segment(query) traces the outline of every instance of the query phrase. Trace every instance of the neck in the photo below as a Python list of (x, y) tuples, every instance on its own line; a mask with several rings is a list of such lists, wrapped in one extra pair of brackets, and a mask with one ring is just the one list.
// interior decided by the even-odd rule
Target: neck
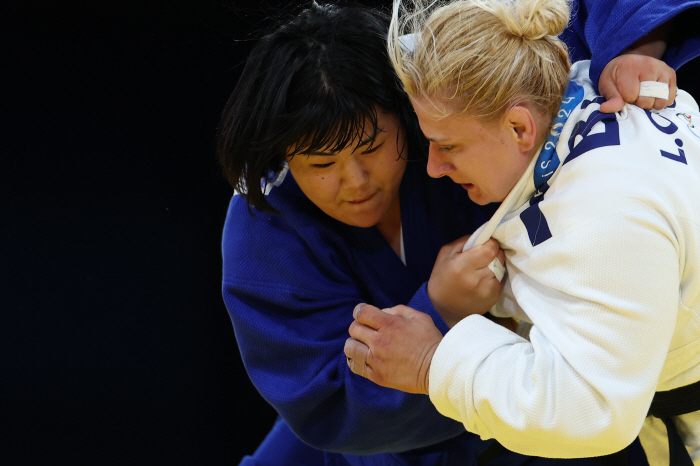
[(399, 198), (397, 197), (381, 220), (376, 226), (382, 235), (395, 252), (400, 256), (401, 228), (401, 218)]

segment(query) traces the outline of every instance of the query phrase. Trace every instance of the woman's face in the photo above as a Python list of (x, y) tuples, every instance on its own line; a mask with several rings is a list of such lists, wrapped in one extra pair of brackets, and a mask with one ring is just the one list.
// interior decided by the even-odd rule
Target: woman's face
[(522, 153), (521, 148), (518, 144), (517, 131), (506, 121), (489, 124), (482, 124), (473, 117), (452, 115), (438, 120), (427, 110), (433, 108), (429, 100), (415, 97), (412, 101), (423, 133), (430, 142), (428, 169), (428, 174), (432, 177), (438, 178), (446, 175), (466, 189), (471, 200), (480, 205), (503, 201), (529, 165), (531, 157)]
[[(302, 153), (288, 159), (289, 168), (295, 180), (305, 195), (326, 214), (346, 224), (362, 227), (369, 227), (377, 225), (398, 207), (399, 188), (406, 166), (406, 160), (400, 157), (399, 150), (404, 148), (404, 137), (395, 114), (378, 112), (378, 131), (374, 134), (365, 133), (358, 148), (355, 141), (340, 152), (333, 153), (323, 152)], [(372, 124), (367, 124), (368, 131), (373, 131)]]

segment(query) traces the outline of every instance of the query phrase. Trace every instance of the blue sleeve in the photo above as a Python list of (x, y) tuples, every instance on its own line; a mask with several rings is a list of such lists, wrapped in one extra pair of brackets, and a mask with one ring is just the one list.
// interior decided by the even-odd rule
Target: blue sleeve
[[(695, 11), (683, 13), (687, 9), (700, 7), (700, 0), (656, 0), (652, 2), (647, 0), (578, 0), (573, 2), (572, 19), (569, 26), (560, 37), (568, 45), (572, 62), (591, 58), (590, 78), (596, 87), (601, 73), (606, 64), (635, 42), (660, 25), (667, 22), (682, 13), (680, 18), (697, 15)], [(700, 31), (697, 27), (680, 28), (676, 27), (663, 59), (670, 66), (677, 69), (686, 62), (700, 54)]]
[(323, 450), (366, 455), (371, 453), (404, 451), (432, 444), (458, 435), (464, 431), (461, 425), (438, 414), (427, 396), (407, 394), (399, 391), (380, 387), (350, 372), (343, 353), (354, 306), (362, 300), (358, 294), (352, 294), (350, 288), (342, 295), (329, 296), (322, 288), (338, 289), (330, 281), (317, 280), (318, 289), (304, 289), (288, 285), (237, 280), (224, 280), (224, 298), (233, 320), (235, 333), (246, 368), (257, 389), (285, 420), (299, 437), (310, 445)]
[(419, 289), (408, 304), (408, 307), (418, 310), (430, 315), (436, 327), (439, 329), (443, 336), (449, 331), (449, 328), (440, 315), (435, 309), (427, 294), (427, 281)]
[[(247, 232), (261, 247), (224, 234), (224, 265), (223, 296), (231, 317), (242, 358), (251, 380), (262, 395), (277, 411), (294, 432), (309, 445), (322, 450), (363, 455), (384, 452), (401, 452), (433, 444), (465, 433), (462, 425), (439, 414), (425, 395), (408, 394), (379, 386), (350, 372), (343, 351), (354, 306), (367, 299), (363, 284), (358, 282), (352, 271), (332, 249), (317, 251), (301, 240), (281, 235), (266, 237), (267, 228)], [(253, 222), (257, 225), (268, 226), (268, 222)]]

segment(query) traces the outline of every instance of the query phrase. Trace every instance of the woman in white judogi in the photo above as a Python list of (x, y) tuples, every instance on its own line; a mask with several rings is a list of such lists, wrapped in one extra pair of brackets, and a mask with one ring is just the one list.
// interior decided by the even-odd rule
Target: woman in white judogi
[[(588, 78), (587, 61), (570, 68), (563, 44), (555, 37), (569, 21), (566, 0), (464, 0), (414, 16), (406, 14), (401, 28), (396, 3), (389, 51), (430, 144), (429, 174), (449, 177), (469, 191), (471, 199), (479, 203), (503, 202), (495, 217), (472, 236), (465, 248), (494, 236), (506, 253), (507, 282), (501, 299), (491, 312), (521, 320), (518, 335), (477, 314), (464, 318), (443, 338), (431, 328), (433, 322), (407, 307), (379, 311), (371, 306), (360, 308), (345, 352), (355, 359), (354, 369), (381, 385), (428, 394), (438, 410), (484, 438), (495, 438), (506, 448), (528, 455), (569, 458), (605, 456), (625, 448), (639, 435), (652, 466), (673, 465), (700, 465), (700, 112), (693, 98), (681, 90), (673, 106), (656, 113), (629, 106), (613, 116), (599, 112), (600, 99)], [(442, 290), (427, 290), (438, 312)], [(407, 47), (399, 32), (416, 32)], [(483, 280), (495, 280), (485, 268)]]

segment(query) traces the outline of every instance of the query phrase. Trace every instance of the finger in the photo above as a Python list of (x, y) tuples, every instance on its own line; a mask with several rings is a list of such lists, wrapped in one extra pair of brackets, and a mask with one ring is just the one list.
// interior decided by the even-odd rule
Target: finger
[(648, 110), (654, 107), (657, 100), (661, 100), (651, 97), (643, 96), (639, 96), (635, 101), (634, 104), (639, 107)]
[(384, 313), (403, 318), (409, 319), (418, 317), (427, 316), (425, 313), (416, 310), (410, 307), (403, 305), (398, 305), (391, 308), (387, 308), (382, 310)]
[(366, 305), (368, 305), (365, 303), (358, 303), (353, 310), (353, 318), (356, 319), (360, 315), (362, 308)]
[(373, 338), (375, 338), (378, 331), (371, 327), (363, 324), (356, 320), (351, 323), (351, 324), (348, 330), (349, 333), (352, 338), (366, 345), (370, 344)]
[(351, 338), (346, 339), (346, 341), (344, 347), (344, 353), (349, 360), (353, 360), (355, 355), (355, 345), (357, 341), (357, 340), (351, 337)]
[(366, 365), (365, 368), (364, 377), (369, 380), (374, 382), (375, 380), (375, 373), (371, 365)]
[(360, 303), (354, 308), (353, 313), (353, 317), (356, 321), (357, 320), (359, 319), (362, 313), (371, 310), (379, 310), (378, 308), (370, 304), (364, 303)]
[(661, 62), (658, 66), (653, 66), (640, 73), (640, 86), (639, 97), (634, 103), (644, 109), (659, 108), (664, 108), (666, 102), (670, 96), (670, 82), (675, 73), (672, 68)]
[(466, 235), (448, 244), (451, 246), (459, 252), (461, 252), (465, 244), (471, 236), (472, 235)]
[(495, 239), (491, 238), (483, 244), (463, 252), (459, 259), (470, 262), (470, 268), (475, 270), (487, 267), (490, 262), (496, 257), (500, 247), (498, 243)]
[(476, 297), (482, 300), (486, 300), (488, 299), (493, 301), (491, 305), (495, 304), (497, 302), (500, 295), (505, 284), (505, 280), (499, 281), (493, 272), (489, 271), (490, 276), (481, 282), (475, 293)]
[(355, 373), (355, 369), (365, 364), (367, 359), (367, 355), (369, 352), (369, 347), (360, 341), (353, 338), (346, 339), (344, 350), (350, 369)]
[(600, 106), (600, 111), (604, 113), (614, 113), (620, 111), (624, 106), (625, 102), (618, 90), (613, 78), (613, 75), (617, 73), (617, 69), (613, 64), (613, 60), (607, 64), (600, 76), (598, 84), (599, 92), (607, 100)]
[(471, 235), (466, 235), (443, 246), (439, 252), (439, 256), (448, 255), (446, 256), (451, 257), (462, 252), (464, 246), (468, 240)]
[[(356, 323), (361, 324), (356, 326), (358, 334), (367, 334), (361, 327), (364, 326), (370, 329), (378, 330), (391, 324), (391, 322), (398, 318), (398, 316), (393, 315), (385, 310), (381, 310), (374, 306), (369, 304), (362, 307), (356, 318)], [(351, 324), (351, 329), (354, 327)]]
[(660, 99), (656, 98), (652, 107), (652, 108), (656, 110), (661, 110), (665, 108), (672, 103), (672, 101), (664, 99)]
[(661, 82), (667, 82), (669, 86), (669, 99), (664, 99), (656, 98), (653, 107), (654, 109), (659, 110), (663, 109), (672, 104), (675, 100), (677, 92), (677, 89), (675, 77), (675, 72), (665, 78), (659, 78), (658, 81)]
[(347, 358), (347, 364), (349, 368), (352, 372), (365, 378), (368, 378), (368, 373), (372, 373), (371, 367), (366, 364), (359, 363), (354, 360), (350, 358)]
[(624, 101), (628, 103), (635, 103), (639, 96), (641, 78), (638, 74), (617, 73), (616, 86), (618, 92)]

